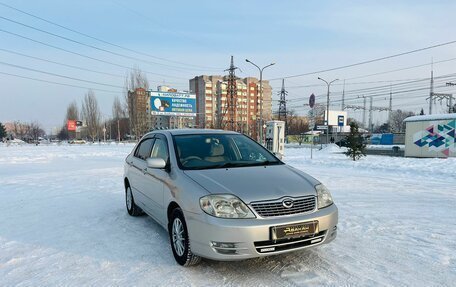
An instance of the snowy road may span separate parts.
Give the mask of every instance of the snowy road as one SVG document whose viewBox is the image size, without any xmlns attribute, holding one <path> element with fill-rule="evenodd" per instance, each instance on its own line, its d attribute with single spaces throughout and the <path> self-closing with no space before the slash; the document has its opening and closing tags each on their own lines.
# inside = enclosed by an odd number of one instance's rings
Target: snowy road
<svg viewBox="0 0 456 287">
<path fill-rule="evenodd" d="M 285 161 L 309 173 L 328 185 L 340 210 L 339 237 L 330 244 L 319 248 L 270 257 L 239 262 L 216 262 L 206 260 L 196 267 L 182 268 L 175 263 L 168 242 L 167 233 L 148 217 L 132 218 L 125 212 L 122 181 L 123 161 L 132 145 L 86 145 L 82 146 L 0 146 L 0 286 L 86 285 L 195 286 L 411 286 L 455 286 L 456 275 L 456 159 L 413 159 L 370 156 L 356 163 L 351 162 L 344 155 L 320 151 L 310 161 L 308 149 L 287 148 Z"/>
</svg>

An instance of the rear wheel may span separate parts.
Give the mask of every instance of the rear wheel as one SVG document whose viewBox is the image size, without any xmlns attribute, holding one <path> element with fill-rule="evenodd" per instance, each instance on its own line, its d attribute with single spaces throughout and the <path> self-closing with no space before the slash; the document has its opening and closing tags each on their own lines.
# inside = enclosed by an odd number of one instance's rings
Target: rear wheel
<svg viewBox="0 0 456 287">
<path fill-rule="evenodd" d="M 138 216 L 142 214 L 142 209 L 136 205 L 133 196 L 132 191 L 130 186 L 127 186 L 126 189 L 126 207 L 129 215 L 134 216 Z"/>
<path fill-rule="evenodd" d="M 172 211 L 168 227 L 170 239 L 171 246 L 175 260 L 182 266 L 189 266 L 198 264 L 201 260 L 201 257 L 193 254 L 190 247 L 190 243 L 186 223 L 181 208 L 177 208 Z"/>
</svg>

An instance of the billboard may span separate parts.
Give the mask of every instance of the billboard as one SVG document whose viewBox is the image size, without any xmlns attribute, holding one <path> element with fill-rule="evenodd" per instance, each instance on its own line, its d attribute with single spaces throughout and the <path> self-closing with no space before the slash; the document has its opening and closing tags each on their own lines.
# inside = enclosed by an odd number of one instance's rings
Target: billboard
<svg viewBox="0 0 456 287">
<path fill-rule="evenodd" d="M 67 123 L 67 130 L 70 131 L 76 131 L 76 121 L 74 120 L 68 120 Z"/>
<path fill-rule="evenodd" d="M 345 111 L 336 111 L 330 110 L 329 113 L 329 125 L 332 126 L 346 126 L 347 124 L 347 112 Z M 327 115 L 327 114 L 325 111 L 325 120 Z"/>
<path fill-rule="evenodd" d="M 404 120 L 406 124 L 405 147 L 405 157 L 456 157 L 456 114 L 444 114 L 442 115 L 427 115 L 410 117 Z"/>
<path fill-rule="evenodd" d="M 196 116 L 196 95 L 194 94 L 179 92 L 170 92 L 150 91 L 150 99 L 151 115 L 177 116 L 183 116 L 192 117 Z"/>
</svg>

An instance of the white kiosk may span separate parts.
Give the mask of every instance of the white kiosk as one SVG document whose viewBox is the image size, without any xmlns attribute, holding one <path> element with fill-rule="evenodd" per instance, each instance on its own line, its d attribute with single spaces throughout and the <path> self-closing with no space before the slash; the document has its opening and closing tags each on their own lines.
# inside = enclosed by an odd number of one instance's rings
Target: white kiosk
<svg viewBox="0 0 456 287">
<path fill-rule="evenodd" d="M 280 158 L 284 155 L 285 132 L 285 121 L 267 121 L 266 124 L 266 138 L 265 136 L 266 144 L 266 148 L 270 151 L 274 153 Z"/>
</svg>

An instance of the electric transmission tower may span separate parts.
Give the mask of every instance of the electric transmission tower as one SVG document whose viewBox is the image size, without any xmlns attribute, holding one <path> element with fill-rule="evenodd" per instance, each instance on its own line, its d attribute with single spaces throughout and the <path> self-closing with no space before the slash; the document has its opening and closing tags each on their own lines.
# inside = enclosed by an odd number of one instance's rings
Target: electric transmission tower
<svg viewBox="0 0 456 287">
<path fill-rule="evenodd" d="M 281 90 L 278 94 L 280 97 L 279 104 L 278 119 L 285 122 L 285 137 L 288 133 L 287 116 L 286 99 L 286 95 L 289 93 L 285 90 L 284 79 L 282 79 L 282 86 Z"/>
<path fill-rule="evenodd" d="M 392 109 L 391 105 L 392 101 L 392 93 L 390 93 L 390 106 L 388 107 L 374 107 L 373 104 L 373 97 L 369 96 L 370 101 L 369 108 L 366 107 L 366 97 L 362 95 L 363 101 L 363 106 L 355 105 L 345 105 L 345 109 L 359 110 L 363 110 L 363 124 L 364 128 L 365 128 L 371 132 L 372 132 L 372 126 L 373 116 L 372 112 L 375 111 L 389 111 L 391 114 L 391 109 Z M 369 113 L 369 122 L 370 123 L 366 124 L 366 111 L 370 112 Z"/>
<path fill-rule="evenodd" d="M 236 120 L 237 98 L 237 93 L 236 80 L 235 71 L 239 67 L 235 67 L 234 64 L 233 56 L 231 56 L 231 63 L 229 68 L 224 71 L 229 71 L 227 82 L 227 92 L 226 99 L 223 111 L 221 117 L 221 122 L 224 122 L 223 127 L 227 127 L 229 123 L 229 129 L 233 131 L 236 129 Z M 228 119 L 225 123 L 224 119 Z M 226 117 L 227 115 L 228 113 L 228 117 Z"/>
</svg>

